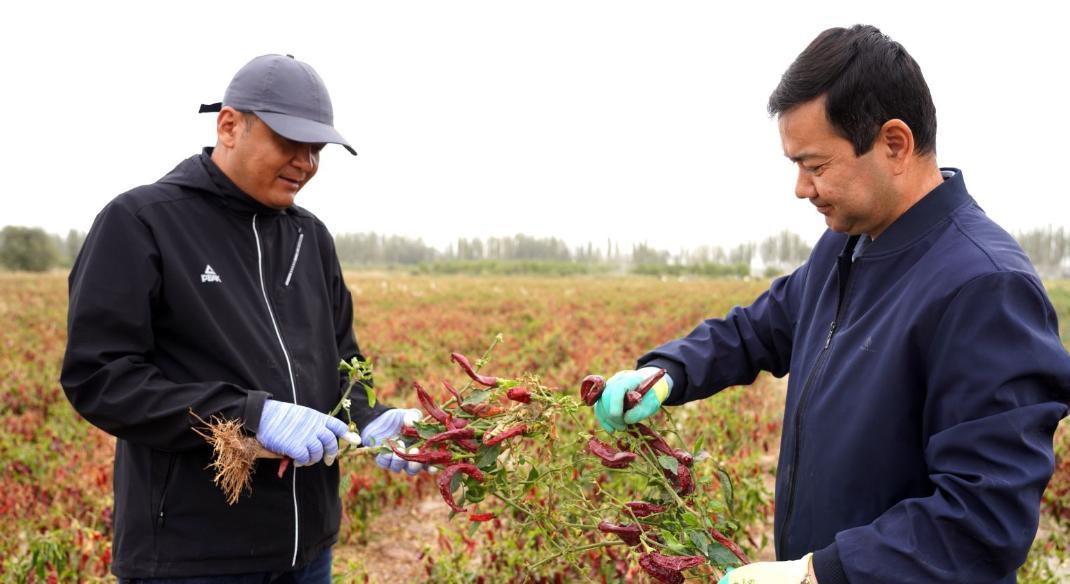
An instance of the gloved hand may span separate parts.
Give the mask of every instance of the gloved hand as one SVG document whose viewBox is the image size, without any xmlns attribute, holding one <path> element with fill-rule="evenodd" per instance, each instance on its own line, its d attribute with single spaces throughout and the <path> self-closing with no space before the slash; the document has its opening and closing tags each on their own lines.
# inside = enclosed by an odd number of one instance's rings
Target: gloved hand
<svg viewBox="0 0 1070 584">
<path fill-rule="evenodd" d="M 624 413 L 624 400 L 626 392 L 634 390 L 646 379 L 658 371 L 657 367 L 644 367 L 638 370 L 627 370 L 618 372 L 608 380 L 600 398 L 594 407 L 596 418 L 607 432 L 623 430 L 627 424 L 633 424 L 654 415 L 670 394 L 673 381 L 667 374 L 653 386 L 636 406 Z"/>
<path fill-rule="evenodd" d="M 266 449 L 292 458 L 296 466 L 305 466 L 314 464 L 325 458 L 332 462 L 338 450 L 338 442 L 340 438 L 359 444 L 359 436 L 349 432 L 346 424 L 340 420 L 304 406 L 268 399 L 265 403 L 256 437 Z"/>
<path fill-rule="evenodd" d="M 411 426 L 423 417 L 421 411 L 417 409 L 392 409 L 385 412 L 370 422 L 361 433 L 362 442 L 367 446 L 377 446 L 397 437 L 400 433 L 403 426 Z M 375 459 L 378 466 L 396 472 L 404 470 L 411 475 L 415 475 L 427 466 L 416 462 L 408 462 L 398 457 L 393 453 L 377 455 Z"/>
<path fill-rule="evenodd" d="M 812 554 L 808 554 L 801 559 L 792 561 L 766 562 L 758 562 L 730 570 L 720 580 L 717 584 L 818 584 L 815 579 L 809 577 Z"/>
</svg>

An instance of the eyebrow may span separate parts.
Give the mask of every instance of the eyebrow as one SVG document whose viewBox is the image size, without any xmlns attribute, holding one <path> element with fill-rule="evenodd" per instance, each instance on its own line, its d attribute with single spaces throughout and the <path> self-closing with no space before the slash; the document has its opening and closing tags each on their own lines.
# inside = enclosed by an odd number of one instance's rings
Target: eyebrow
<svg viewBox="0 0 1070 584">
<path fill-rule="evenodd" d="M 809 152 L 805 152 L 798 154 L 795 156 L 790 156 L 786 154 L 785 155 L 791 162 L 796 163 L 802 162 L 809 159 L 815 158 L 819 158 L 824 157 L 817 153 Z"/>
</svg>

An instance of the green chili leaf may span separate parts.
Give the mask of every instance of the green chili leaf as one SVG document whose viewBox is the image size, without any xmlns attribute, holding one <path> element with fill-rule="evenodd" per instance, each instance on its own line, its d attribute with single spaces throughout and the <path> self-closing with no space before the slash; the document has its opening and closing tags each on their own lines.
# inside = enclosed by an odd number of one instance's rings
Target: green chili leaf
<svg viewBox="0 0 1070 584">
<path fill-rule="evenodd" d="M 476 390 L 472 392 L 464 399 L 463 404 L 468 405 L 476 405 L 482 403 L 488 399 L 491 394 L 491 391 Z"/>
<path fill-rule="evenodd" d="M 675 475 L 677 475 L 679 471 L 679 461 L 673 457 L 665 455 L 658 455 L 658 463 L 665 469 L 670 471 Z"/>
<path fill-rule="evenodd" d="M 497 458 L 501 450 L 501 444 L 496 444 L 492 446 L 484 446 L 479 449 L 475 463 L 477 467 L 483 470 L 493 469 L 497 463 Z"/>
<path fill-rule="evenodd" d="M 725 503 L 730 513 L 734 514 L 734 491 L 731 478 L 726 471 L 719 467 L 716 470 L 719 478 Z"/>
</svg>

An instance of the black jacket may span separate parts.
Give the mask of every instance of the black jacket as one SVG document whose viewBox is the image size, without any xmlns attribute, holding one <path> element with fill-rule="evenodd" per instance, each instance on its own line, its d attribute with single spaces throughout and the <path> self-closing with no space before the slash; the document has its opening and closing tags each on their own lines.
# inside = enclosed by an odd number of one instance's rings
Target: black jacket
<svg viewBox="0 0 1070 584">
<path fill-rule="evenodd" d="M 70 403 L 92 424 L 117 437 L 114 476 L 114 574 L 124 577 L 161 577 L 280 570 L 303 564 L 336 540 L 340 514 L 338 466 L 312 465 L 276 478 L 276 461 L 260 461 L 253 477 L 252 491 L 230 507 L 212 480 L 210 449 L 194 431 L 190 410 L 205 419 L 215 416 L 242 421 L 249 433 L 256 432 L 265 398 L 294 402 L 325 412 L 336 406 L 345 382 L 338 370 L 339 361 L 361 355 L 352 330 L 352 301 L 342 276 L 330 234 L 317 218 L 297 206 L 281 212 L 264 207 L 238 189 L 211 161 L 210 149 L 186 160 L 157 183 L 132 190 L 111 201 L 96 218 L 69 278 L 68 340 L 61 381 Z M 361 428 L 386 408 L 369 409 L 363 391 L 352 392 L 354 422 Z"/>
</svg>

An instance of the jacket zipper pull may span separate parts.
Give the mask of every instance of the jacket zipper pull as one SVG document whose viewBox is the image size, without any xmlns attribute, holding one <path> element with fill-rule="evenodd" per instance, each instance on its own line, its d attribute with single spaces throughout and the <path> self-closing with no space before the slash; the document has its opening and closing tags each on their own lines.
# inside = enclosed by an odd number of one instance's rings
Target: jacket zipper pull
<svg viewBox="0 0 1070 584">
<path fill-rule="evenodd" d="M 158 515 L 157 526 L 160 528 L 164 527 L 165 519 L 165 515 L 163 509 L 161 508 Z"/>
<path fill-rule="evenodd" d="M 824 346 L 824 349 L 828 349 L 830 345 L 833 335 L 837 325 L 835 321 L 832 321 Z"/>
</svg>

